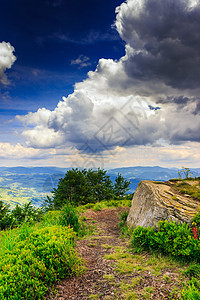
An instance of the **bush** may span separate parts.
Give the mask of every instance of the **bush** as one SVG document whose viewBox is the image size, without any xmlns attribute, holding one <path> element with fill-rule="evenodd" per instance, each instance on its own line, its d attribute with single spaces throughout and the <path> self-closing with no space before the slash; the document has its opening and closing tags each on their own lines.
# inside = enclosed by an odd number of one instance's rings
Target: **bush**
<svg viewBox="0 0 200 300">
<path fill-rule="evenodd" d="M 82 233 L 81 232 L 83 228 L 83 227 L 80 221 L 75 209 L 72 205 L 68 203 L 62 209 L 59 216 L 58 223 L 59 225 L 64 226 L 68 226 L 73 227 L 74 231 L 78 233 Z"/>
<path fill-rule="evenodd" d="M 132 244 L 133 248 L 135 246 L 139 249 L 150 250 L 150 249 L 154 250 L 158 250 L 165 254 L 169 254 L 177 258 L 181 258 L 185 260 L 192 261 L 196 261 L 200 262 L 200 241 L 193 238 L 193 235 L 191 229 L 187 224 L 183 223 L 176 224 L 175 222 L 161 221 L 158 224 L 158 228 L 157 232 L 154 228 L 149 228 L 137 227 L 133 233 Z"/>
<path fill-rule="evenodd" d="M 44 296 L 48 289 L 49 284 L 51 284 L 59 278 L 63 278 L 69 275 L 78 273 L 80 262 L 74 250 L 74 242 L 75 234 L 72 228 L 67 228 L 56 226 L 38 229 L 33 232 L 29 232 L 28 236 L 25 240 L 23 236 L 19 237 L 11 251 L 5 247 L 1 254 L 0 269 L 0 299 L 2 300 L 6 299 L 15 300 L 28 299 L 26 300 L 37 299 L 44 299 Z"/>
<path fill-rule="evenodd" d="M 42 222 L 44 226 L 48 226 L 57 225 L 59 224 L 59 219 L 61 212 L 62 211 L 58 211 L 54 210 L 56 211 L 49 211 L 43 215 L 43 217 Z"/>
</svg>

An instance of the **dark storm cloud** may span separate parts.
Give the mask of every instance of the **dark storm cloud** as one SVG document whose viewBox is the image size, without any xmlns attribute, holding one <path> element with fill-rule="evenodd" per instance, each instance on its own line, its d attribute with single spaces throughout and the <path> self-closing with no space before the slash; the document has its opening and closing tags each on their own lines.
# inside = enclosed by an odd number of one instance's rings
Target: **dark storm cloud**
<svg viewBox="0 0 200 300">
<path fill-rule="evenodd" d="M 145 81 L 154 80 L 158 80 L 173 88 L 192 89 L 199 87 L 200 83 L 200 40 L 199 36 L 200 28 L 200 6 L 189 7 L 189 1 L 177 0 L 149 0 L 145 1 L 141 0 L 142 9 L 136 7 L 137 1 L 129 1 L 130 6 L 124 7 L 118 15 L 117 25 L 121 36 L 136 52 L 129 54 L 129 58 L 123 64 L 128 75 L 133 78 Z M 128 8 L 131 11 L 127 12 Z"/>
<path fill-rule="evenodd" d="M 193 97 L 191 98 L 183 96 L 174 97 L 170 96 L 166 97 L 165 99 L 161 99 L 156 102 L 164 104 L 171 103 L 175 103 L 175 104 L 183 106 L 192 101 L 194 101 L 197 99 Z"/>
<path fill-rule="evenodd" d="M 188 109 L 186 108 L 190 109 L 191 113 L 195 115 L 200 113 L 200 98 L 198 97 L 189 97 L 181 96 L 175 97 L 169 96 L 164 99 L 159 99 L 157 103 L 164 104 L 173 104 L 175 105 L 177 110 Z"/>
<path fill-rule="evenodd" d="M 180 131 L 177 130 L 171 137 L 171 143 L 174 144 L 183 144 L 181 143 L 189 141 L 192 142 L 200 142 L 200 124 L 199 127 L 194 129 L 192 128 L 187 128 L 183 131 L 180 130 Z"/>
</svg>

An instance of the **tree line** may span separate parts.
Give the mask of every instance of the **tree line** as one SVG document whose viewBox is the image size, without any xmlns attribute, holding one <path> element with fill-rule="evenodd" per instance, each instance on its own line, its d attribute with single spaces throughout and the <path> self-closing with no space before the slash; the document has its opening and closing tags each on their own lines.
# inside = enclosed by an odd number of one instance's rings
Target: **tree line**
<svg viewBox="0 0 200 300">
<path fill-rule="evenodd" d="M 11 228 L 16 227 L 20 225 L 25 222 L 36 222 L 41 220 L 43 212 L 41 208 L 37 208 L 32 205 L 31 202 L 26 203 L 21 206 L 17 204 L 12 210 L 11 210 L 9 205 L 4 203 L 0 199 L 0 230 L 3 230 L 7 228 Z"/>
</svg>

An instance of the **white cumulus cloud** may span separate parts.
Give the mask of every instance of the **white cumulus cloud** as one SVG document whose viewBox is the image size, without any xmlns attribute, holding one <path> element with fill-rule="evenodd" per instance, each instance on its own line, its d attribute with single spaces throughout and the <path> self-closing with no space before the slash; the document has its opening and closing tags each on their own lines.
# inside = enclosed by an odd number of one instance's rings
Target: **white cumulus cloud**
<svg viewBox="0 0 200 300">
<path fill-rule="evenodd" d="M 53 111 L 42 109 L 24 116 L 16 117 L 30 127 L 22 133 L 27 139 L 28 146 L 36 148 L 63 148 L 74 145 L 78 150 L 85 149 L 85 144 L 89 145 L 89 149 L 95 153 L 105 151 L 111 151 L 120 147 L 132 147 L 144 145 L 158 146 L 183 144 L 189 142 L 200 143 L 200 119 L 199 114 L 200 108 L 198 95 L 199 91 L 200 65 L 200 44 L 197 34 L 200 30 L 200 10 L 199 3 L 190 5 L 184 0 L 128 0 L 117 8 L 116 27 L 122 39 L 126 42 L 125 55 L 117 61 L 110 59 L 100 59 L 95 71 L 90 71 L 86 80 L 75 84 L 74 92 L 61 100 Z M 75 63 L 87 63 L 83 56 Z"/>
<path fill-rule="evenodd" d="M 5 73 L 6 69 L 10 69 L 14 62 L 15 62 L 16 58 L 16 57 L 13 53 L 15 50 L 13 46 L 8 42 L 3 41 L 3 42 L 0 43 L 0 82 L 4 84 L 5 84 L 8 82 Z"/>
</svg>

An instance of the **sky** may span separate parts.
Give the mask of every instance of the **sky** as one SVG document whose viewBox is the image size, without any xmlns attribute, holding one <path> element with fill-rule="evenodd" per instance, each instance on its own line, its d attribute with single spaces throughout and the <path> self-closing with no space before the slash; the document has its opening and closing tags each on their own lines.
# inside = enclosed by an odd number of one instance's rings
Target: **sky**
<svg viewBox="0 0 200 300">
<path fill-rule="evenodd" d="M 60 0 L 0 0 L 0 166 L 20 166 L 97 167 L 107 168 L 137 166 L 190 167 L 200 167 L 200 8 L 200 0 L 128 0 L 124 2 L 120 0 L 76 0 L 72 1 Z"/>
</svg>

